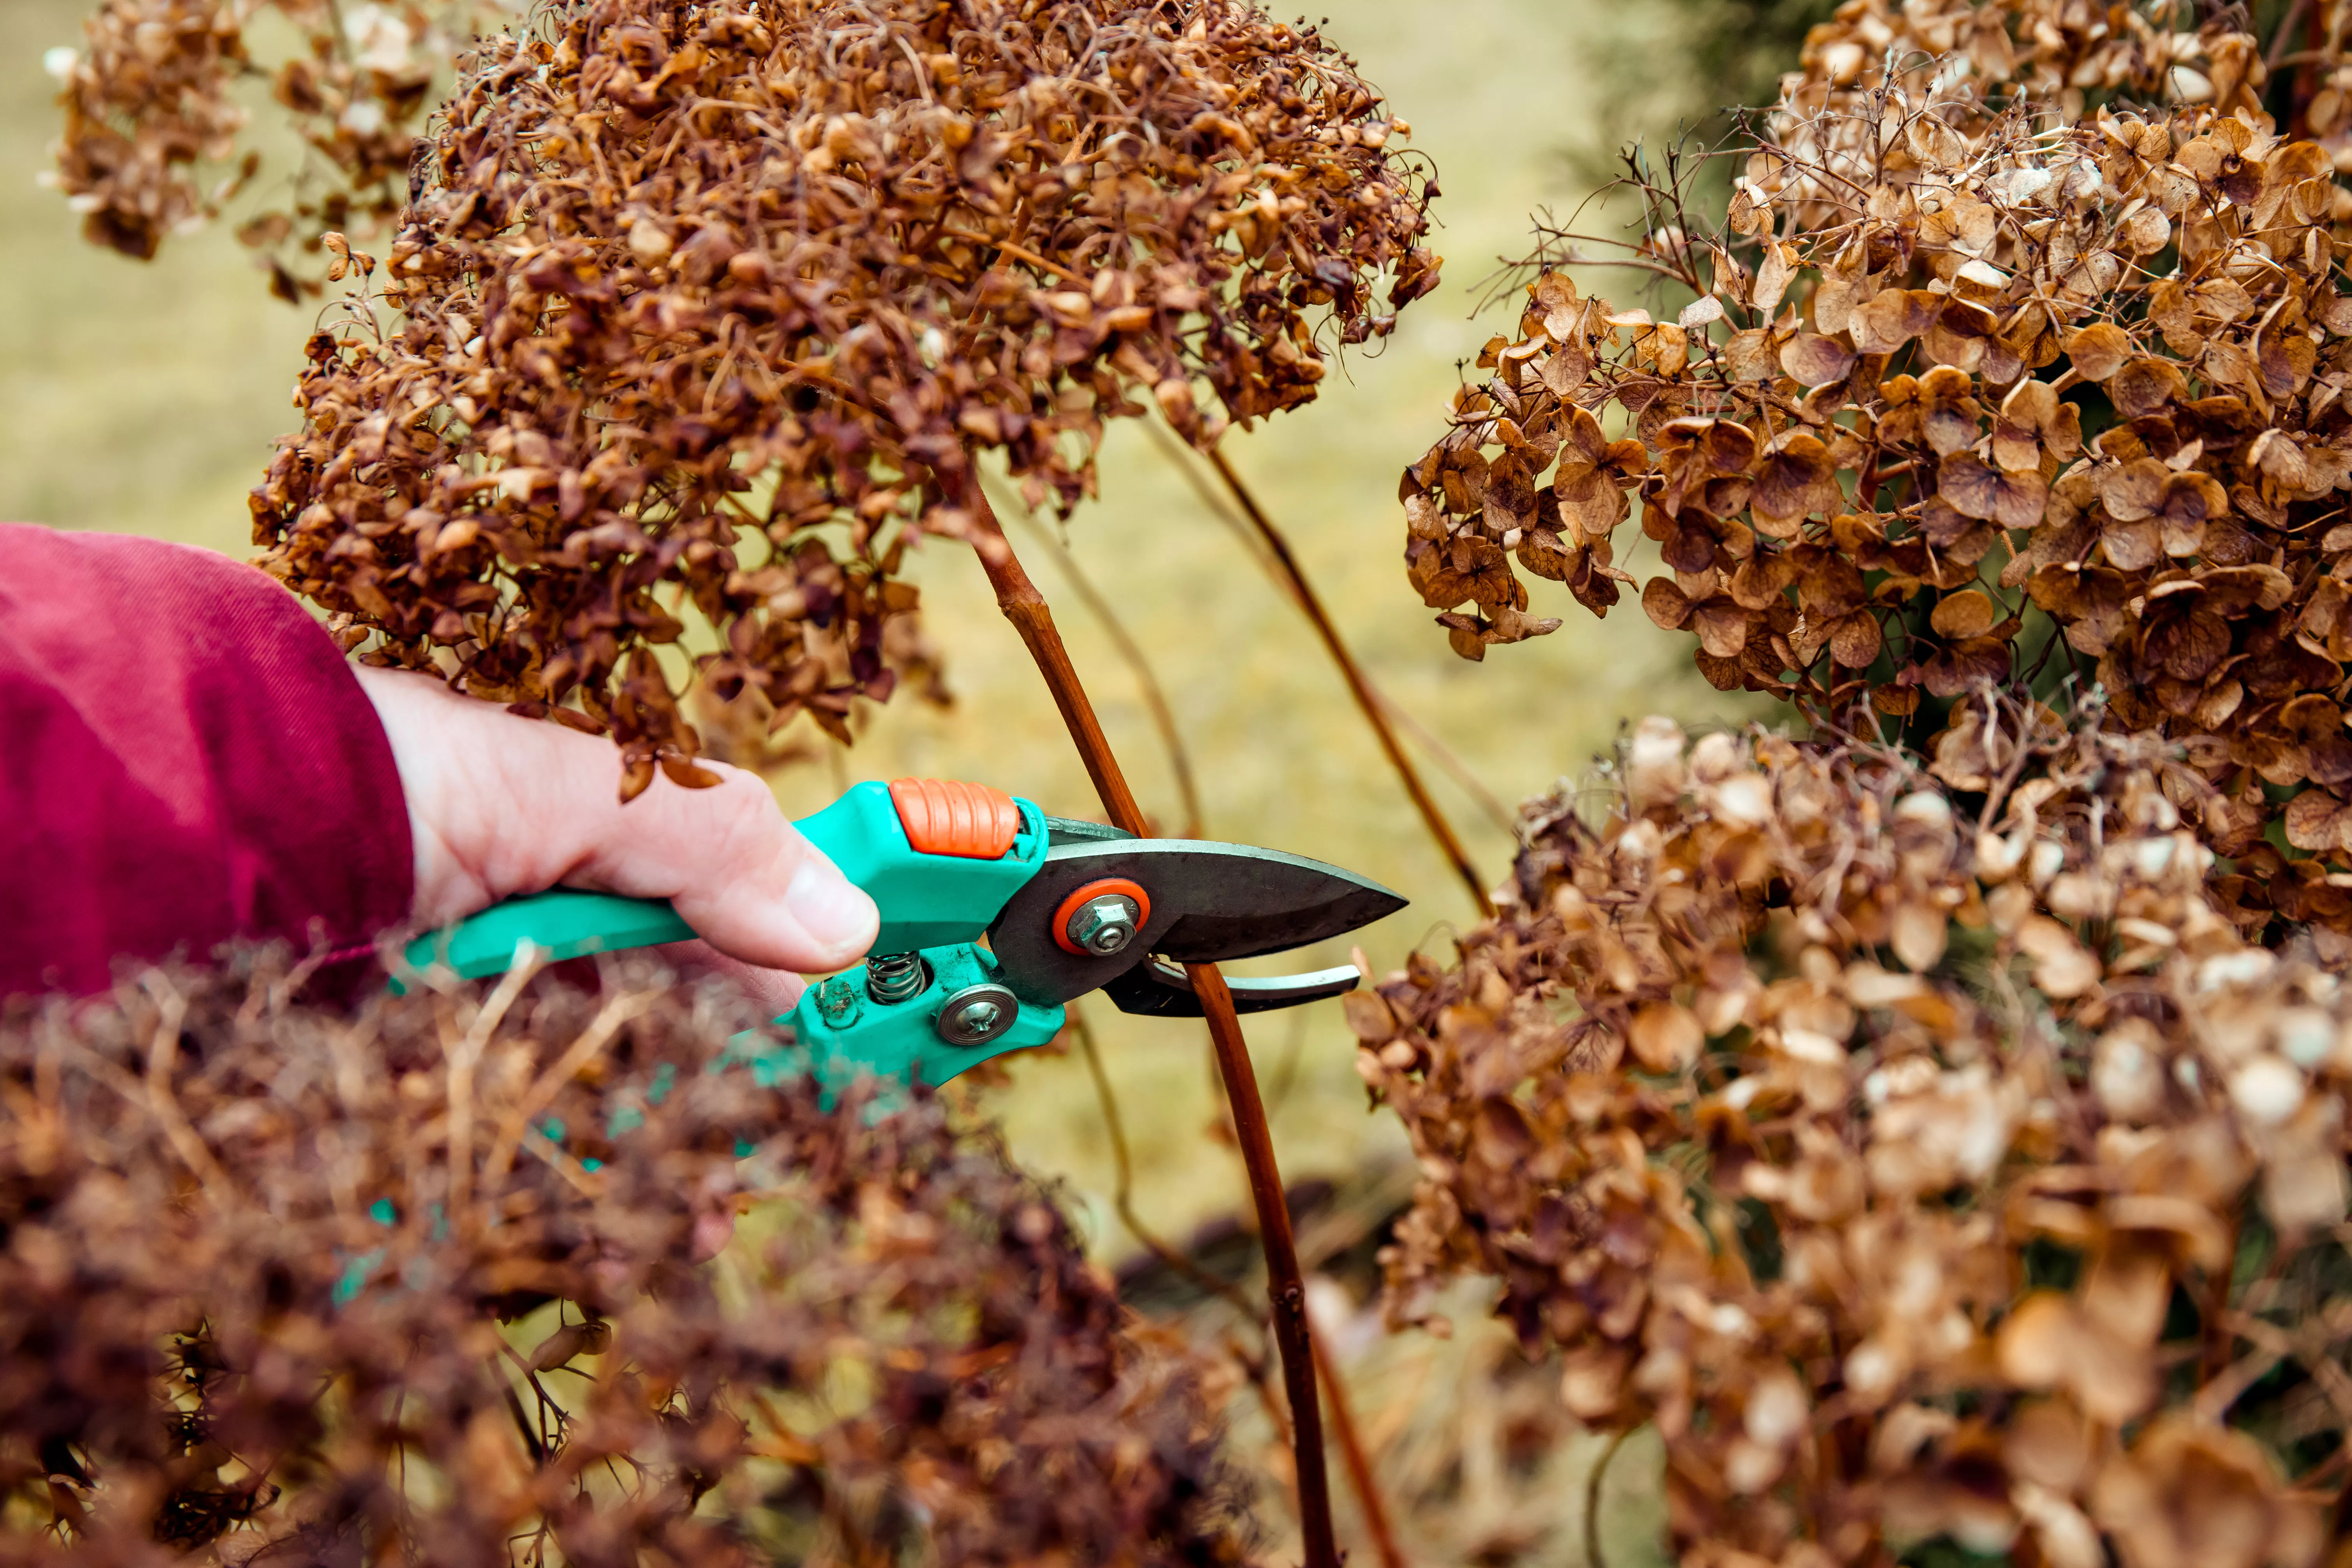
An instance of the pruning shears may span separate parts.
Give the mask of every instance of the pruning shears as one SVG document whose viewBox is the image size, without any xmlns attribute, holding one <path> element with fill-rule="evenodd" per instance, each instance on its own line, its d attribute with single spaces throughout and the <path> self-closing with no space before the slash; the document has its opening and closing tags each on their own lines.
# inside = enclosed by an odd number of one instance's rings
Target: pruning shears
<svg viewBox="0 0 2352 1568">
<path fill-rule="evenodd" d="M 1136 837 L 1110 826 L 1046 816 L 1034 803 L 982 784 L 904 779 L 859 784 L 795 826 L 878 904 L 881 928 L 864 964 L 812 986 L 786 1018 L 807 1065 L 829 1084 L 866 1072 L 938 1084 L 998 1054 L 1046 1043 L 1063 1027 L 1068 1001 L 1097 989 L 1129 1014 L 1197 1017 L 1202 1011 L 1181 966 L 1269 954 L 1350 931 L 1403 907 L 1406 900 L 1374 882 L 1328 864 L 1273 850 L 1213 841 Z M 418 970 L 438 963 L 469 978 L 505 972 L 528 942 L 554 961 L 694 937 L 667 902 L 562 889 L 509 900 L 411 944 L 406 957 Z M 1346 967 L 1274 978 L 1228 980 L 1238 1010 L 1259 1011 L 1299 1005 L 1352 990 L 1359 972 Z"/>
</svg>

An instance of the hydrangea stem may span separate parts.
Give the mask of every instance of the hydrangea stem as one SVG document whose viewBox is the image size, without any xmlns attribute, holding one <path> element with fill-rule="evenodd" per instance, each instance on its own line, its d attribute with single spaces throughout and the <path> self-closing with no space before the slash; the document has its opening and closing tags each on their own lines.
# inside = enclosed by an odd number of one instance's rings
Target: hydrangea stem
<svg viewBox="0 0 2352 1568">
<path fill-rule="evenodd" d="M 1282 1182 L 1256 1079 L 1228 988 L 1214 964 L 1187 964 L 1186 971 L 1207 1019 L 1245 1166 L 1266 1263 L 1274 1329 L 1291 1410 L 1298 1503 L 1307 1568 L 1339 1568 L 1321 1433 L 1314 1361 L 1307 1323 L 1305 1290 Z M 961 500 L 974 521 L 974 546 L 1000 605 L 1036 663 L 1111 821 L 1126 831 L 1146 837 L 1150 830 L 1097 718 L 1044 597 L 1023 568 L 983 492 L 975 468 L 967 465 Z"/>
</svg>

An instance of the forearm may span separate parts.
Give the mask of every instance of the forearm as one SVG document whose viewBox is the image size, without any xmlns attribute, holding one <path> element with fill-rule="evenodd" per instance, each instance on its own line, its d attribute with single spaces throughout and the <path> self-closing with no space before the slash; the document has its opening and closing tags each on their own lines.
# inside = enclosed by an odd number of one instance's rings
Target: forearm
<svg viewBox="0 0 2352 1568">
<path fill-rule="evenodd" d="M 133 538 L 0 524 L 0 994 L 54 987 L 82 994 L 106 986 L 117 958 L 156 959 L 178 950 L 200 960 L 228 939 L 283 937 L 304 948 L 363 946 L 377 930 L 408 919 L 415 888 L 409 818 L 391 747 L 372 705 L 340 653 L 298 603 L 260 573 L 207 552 Z"/>
<path fill-rule="evenodd" d="M 838 968 L 862 952 L 876 929 L 874 904 L 799 837 L 757 776 L 713 763 L 717 786 L 691 791 L 664 783 L 622 805 L 619 753 L 607 742 L 455 694 L 429 677 L 352 668 L 296 600 L 258 572 L 206 552 L 132 538 L 0 525 L 0 992 L 103 989 L 120 959 L 161 959 L 176 950 L 200 961 L 229 939 L 288 938 L 305 950 L 365 949 L 379 930 L 411 922 L 441 925 L 509 897 L 562 884 L 669 900 L 703 938 L 676 956 L 723 968 L 782 1007 L 798 992 L 794 973 Z"/>
</svg>

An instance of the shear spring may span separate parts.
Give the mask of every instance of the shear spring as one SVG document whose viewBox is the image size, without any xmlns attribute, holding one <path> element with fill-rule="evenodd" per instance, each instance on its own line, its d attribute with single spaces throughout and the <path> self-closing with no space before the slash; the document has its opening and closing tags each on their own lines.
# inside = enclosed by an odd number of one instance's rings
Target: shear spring
<svg viewBox="0 0 2352 1568">
<path fill-rule="evenodd" d="M 866 964 L 866 989 L 875 1003 L 888 1005 L 908 1001 L 922 994 L 932 983 L 928 967 L 918 952 L 870 955 Z"/>
</svg>

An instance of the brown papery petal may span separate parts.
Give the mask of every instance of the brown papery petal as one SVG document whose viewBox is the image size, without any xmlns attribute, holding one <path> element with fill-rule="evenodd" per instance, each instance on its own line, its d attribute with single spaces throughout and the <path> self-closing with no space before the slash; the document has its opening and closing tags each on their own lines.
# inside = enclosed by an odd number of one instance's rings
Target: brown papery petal
<svg viewBox="0 0 2352 1568">
<path fill-rule="evenodd" d="M 1979 637 L 1992 626 L 1998 617 L 1996 607 L 1990 598 L 1979 590 L 1970 589 L 1945 596 L 1937 603 L 1931 616 L 1932 628 L 1941 637 L 1956 639 Z"/>
<path fill-rule="evenodd" d="M 2110 322 L 2096 322 L 2078 330 L 2066 341 L 2065 351 L 2072 365 L 2085 380 L 2105 384 L 2121 369 L 2131 353 L 2130 341 L 2121 328 Z"/>
<path fill-rule="evenodd" d="M 2129 362 L 2112 376 L 2107 388 L 2119 416 L 2133 419 L 2155 412 L 2187 395 L 2187 384 L 2179 368 L 2168 361 L 2144 357 Z"/>
<path fill-rule="evenodd" d="M 1855 363 L 1853 352 L 1834 339 L 1814 333 L 1801 333 L 1780 351 L 1780 366 L 1801 384 L 1809 386 L 1824 385 L 1843 379 Z"/>
<path fill-rule="evenodd" d="M 2134 521 L 2153 514 L 2161 499 L 2166 479 L 2169 477 L 2163 465 L 2150 458 L 2141 458 L 2109 471 L 2099 480 L 2099 495 L 2108 512 L 2121 521 Z"/>
<path fill-rule="evenodd" d="M 1857 611 L 1842 618 L 1836 623 L 1828 645 L 1836 665 L 1852 669 L 1864 669 L 1875 659 L 1883 646 L 1882 632 L 1876 618 L 1866 611 Z"/>
</svg>

